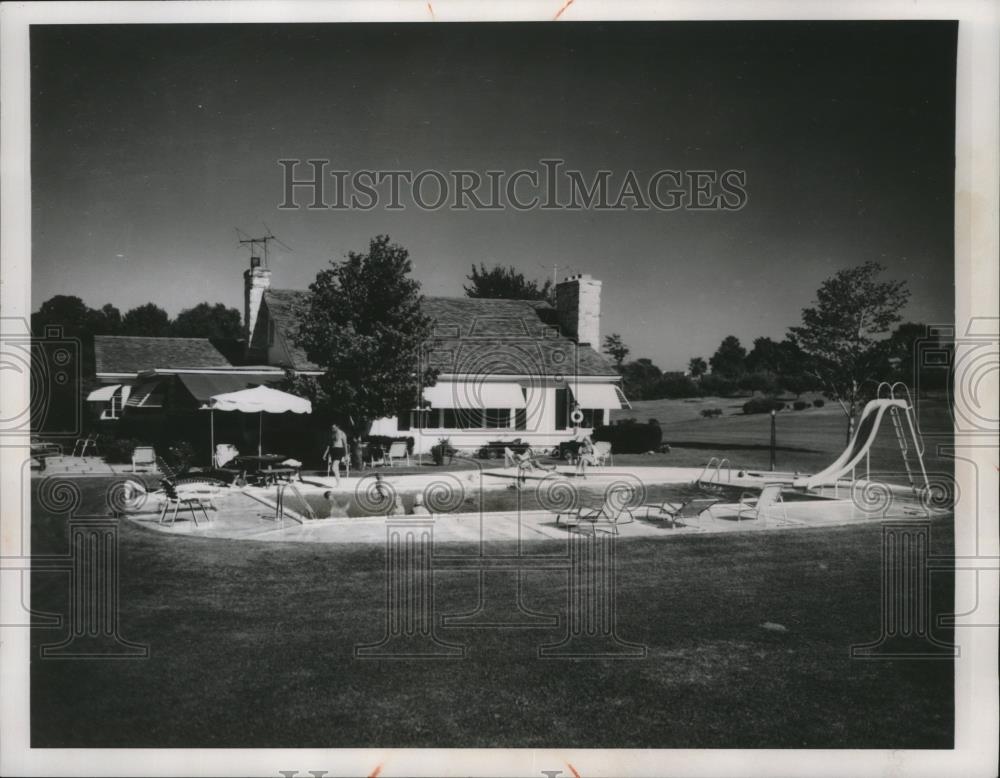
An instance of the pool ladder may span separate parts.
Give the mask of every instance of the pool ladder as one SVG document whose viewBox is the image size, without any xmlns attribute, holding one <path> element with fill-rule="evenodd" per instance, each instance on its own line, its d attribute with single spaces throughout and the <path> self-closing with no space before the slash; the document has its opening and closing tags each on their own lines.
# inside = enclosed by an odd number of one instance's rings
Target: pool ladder
<svg viewBox="0 0 1000 778">
<path fill-rule="evenodd" d="M 727 482 L 732 482 L 732 469 L 730 460 L 727 458 L 722 458 L 712 457 L 705 466 L 696 483 L 701 486 L 709 486 L 714 483 L 721 485 L 721 472 L 724 466 L 727 471 Z"/>
<path fill-rule="evenodd" d="M 289 481 L 290 482 L 277 484 L 276 500 L 275 505 L 275 521 L 279 521 L 283 522 L 286 515 L 285 508 L 285 491 L 288 490 L 296 496 L 305 508 L 304 514 L 310 519 L 315 519 L 316 516 L 310 505 L 298 488 L 293 482 Z"/>
</svg>

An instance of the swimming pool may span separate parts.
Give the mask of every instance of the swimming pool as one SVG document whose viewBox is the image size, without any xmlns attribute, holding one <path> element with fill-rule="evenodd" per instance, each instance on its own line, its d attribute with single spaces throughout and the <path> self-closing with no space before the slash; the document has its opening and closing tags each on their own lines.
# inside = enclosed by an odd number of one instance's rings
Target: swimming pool
<svg viewBox="0 0 1000 778">
<path fill-rule="evenodd" d="M 645 483 L 635 476 L 623 475 L 607 481 L 584 482 L 562 477 L 533 479 L 485 489 L 455 480 L 432 481 L 421 488 L 408 488 L 404 479 L 393 485 L 387 482 L 362 481 L 354 491 L 307 491 L 297 495 L 285 494 L 285 506 L 302 513 L 302 498 L 306 501 L 316 518 L 338 518 L 385 516 L 398 502 L 406 514 L 412 514 L 418 496 L 430 513 L 486 513 L 545 510 L 565 513 L 579 507 L 600 507 L 612 493 L 628 507 L 681 501 L 697 497 L 716 497 L 728 502 L 737 502 L 748 489 L 746 485 L 724 484 L 704 487 L 691 483 Z M 811 494 L 789 492 L 784 497 L 788 500 L 818 500 L 824 498 Z"/>
</svg>

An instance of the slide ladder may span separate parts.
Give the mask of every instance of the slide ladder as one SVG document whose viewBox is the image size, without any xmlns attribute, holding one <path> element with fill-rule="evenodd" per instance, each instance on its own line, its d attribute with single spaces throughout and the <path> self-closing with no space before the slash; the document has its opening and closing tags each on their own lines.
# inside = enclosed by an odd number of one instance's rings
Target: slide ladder
<svg viewBox="0 0 1000 778">
<path fill-rule="evenodd" d="M 889 399 L 896 399 L 895 395 L 898 387 L 900 392 L 905 392 L 906 398 L 905 408 L 894 407 L 890 408 L 890 417 L 900 450 L 909 484 L 915 495 L 919 497 L 920 487 L 917 483 L 913 467 L 910 461 L 910 449 L 906 432 L 910 432 L 910 439 L 913 444 L 913 452 L 916 456 L 916 462 L 920 468 L 920 476 L 923 482 L 923 488 L 929 490 L 929 482 L 923 460 L 924 448 L 916 429 L 912 399 L 909 389 L 902 381 L 891 384 L 884 382 L 878 386 L 877 397 L 881 395 L 884 386 L 888 389 Z M 908 428 L 904 430 L 904 425 L 901 413 L 905 416 Z"/>
</svg>

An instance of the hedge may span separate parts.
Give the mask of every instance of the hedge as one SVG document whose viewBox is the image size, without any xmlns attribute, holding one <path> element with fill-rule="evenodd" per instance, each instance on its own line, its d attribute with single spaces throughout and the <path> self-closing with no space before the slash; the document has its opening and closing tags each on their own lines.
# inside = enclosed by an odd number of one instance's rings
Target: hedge
<svg viewBox="0 0 1000 778">
<path fill-rule="evenodd" d="M 662 442 L 662 430 L 658 424 L 642 424 L 633 419 L 625 419 L 613 425 L 607 425 L 596 428 L 593 434 L 593 440 L 611 442 L 613 453 L 643 453 L 657 450 Z"/>
<path fill-rule="evenodd" d="M 773 410 L 778 411 L 785 409 L 785 403 L 774 398 L 762 397 L 755 397 L 743 404 L 742 409 L 744 414 L 752 414 L 769 413 Z"/>
</svg>

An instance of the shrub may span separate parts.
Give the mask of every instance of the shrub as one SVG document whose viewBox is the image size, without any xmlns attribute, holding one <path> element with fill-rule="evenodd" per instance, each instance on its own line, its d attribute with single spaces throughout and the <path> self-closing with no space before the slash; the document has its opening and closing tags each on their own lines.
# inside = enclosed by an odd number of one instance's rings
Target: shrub
<svg viewBox="0 0 1000 778">
<path fill-rule="evenodd" d="M 813 402 L 813 406 L 817 408 L 821 408 L 825 406 L 825 401 L 822 399 L 815 399 Z"/>
<path fill-rule="evenodd" d="M 799 411 L 806 409 L 810 405 L 805 401 L 798 400 L 793 403 L 794 410 Z"/>
<path fill-rule="evenodd" d="M 128 464 L 132 462 L 132 455 L 136 446 L 148 445 L 135 438 L 116 438 L 109 435 L 99 435 L 98 440 L 98 451 L 105 461 L 112 464 Z"/>
<path fill-rule="evenodd" d="M 194 459 L 195 454 L 193 446 L 187 441 L 179 441 L 169 446 L 163 456 L 164 459 L 170 466 L 182 471 L 186 469 Z"/>
<path fill-rule="evenodd" d="M 642 424 L 633 419 L 624 419 L 613 425 L 607 425 L 596 428 L 593 434 L 593 440 L 611 442 L 613 453 L 642 453 L 653 450 L 657 450 L 662 441 L 662 428 L 656 424 Z"/>
<path fill-rule="evenodd" d="M 705 408 L 700 411 L 700 415 L 705 418 L 715 418 L 721 416 L 723 411 L 719 408 Z"/>
<path fill-rule="evenodd" d="M 744 414 L 749 414 L 770 413 L 772 410 L 777 411 L 785 409 L 785 403 L 772 397 L 754 397 L 743 404 L 742 409 Z"/>
</svg>

